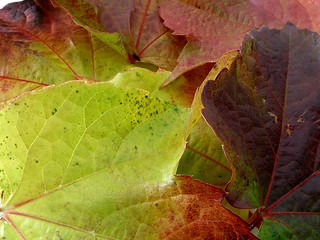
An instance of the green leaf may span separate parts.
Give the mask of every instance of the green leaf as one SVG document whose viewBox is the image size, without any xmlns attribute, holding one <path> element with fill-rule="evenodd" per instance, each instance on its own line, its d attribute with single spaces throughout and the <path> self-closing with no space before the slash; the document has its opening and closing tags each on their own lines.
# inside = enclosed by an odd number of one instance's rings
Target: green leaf
<svg viewBox="0 0 320 240">
<path fill-rule="evenodd" d="M 92 34 L 85 29 L 76 24 L 64 9 L 60 8 L 54 8 L 49 1 L 43 1 L 39 2 L 31 1 L 12 4 L 0 10 L 0 21 L 1 25 L 0 42 L 0 54 L 7 57 L 0 58 L 0 88 L 2 96 L 0 100 L 4 101 L 12 98 L 24 92 L 48 85 L 53 84 L 58 84 L 68 80 L 77 79 L 89 79 L 95 81 L 106 81 L 110 79 L 117 73 L 125 70 L 129 64 L 127 58 L 114 50 L 121 39 L 116 40 L 117 36 L 114 35 L 97 37 L 98 33 L 96 35 Z M 114 41 L 114 48 L 110 47 Z"/>
<path fill-rule="evenodd" d="M 205 121 L 201 118 L 192 130 L 187 144 L 186 149 L 180 161 L 177 173 L 182 174 L 192 175 L 194 179 L 198 179 L 205 182 L 212 184 L 219 187 L 224 188 L 229 181 L 232 173 L 226 158 L 225 158 L 221 143 L 220 142 Z"/>
<path fill-rule="evenodd" d="M 187 128 L 186 135 L 188 143 L 184 154 L 179 164 L 178 173 L 192 175 L 195 179 L 199 179 L 205 182 L 224 188 L 226 184 L 231 178 L 231 170 L 222 150 L 222 145 L 215 135 L 202 118 L 201 114 L 201 110 L 203 107 L 201 100 L 201 95 L 204 85 L 211 79 L 215 79 L 216 77 L 222 70 L 230 68 L 231 64 L 238 55 L 238 51 L 232 51 L 227 53 L 216 62 L 211 70 L 195 93 Z M 167 86 L 175 85 L 181 77 Z"/>
<path fill-rule="evenodd" d="M 175 83 L 169 85 L 163 88 L 160 88 L 161 86 L 166 80 L 170 74 L 170 72 L 163 70 L 156 72 L 151 71 L 146 69 L 135 67 L 136 68 L 131 68 L 126 72 L 120 73 L 115 76 L 110 82 L 116 86 L 126 88 L 136 88 L 145 90 L 149 92 L 151 96 L 157 97 L 166 102 L 170 102 L 180 106 L 186 107 L 190 108 L 192 101 L 194 97 L 194 92 L 192 87 L 188 86 L 188 80 L 182 77 L 178 79 Z M 192 88 L 190 90 L 186 88 Z"/>
<path fill-rule="evenodd" d="M 288 228 L 287 226 L 282 223 L 278 221 L 273 221 L 276 219 L 271 219 L 265 218 L 259 232 L 259 238 L 264 239 L 284 240 L 298 240 L 299 238 L 292 233 Z"/>
<path fill-rule="evenodd" d="M 23 96 L 2 110 L 0 117 L 0 146 L 1 150 L 0 173 L 0 186 L 4 193 L 2 216 L 28 239 L 43 235 L 48 229 L 48 234 L 54 236 L 58 230 L 61 236 L 73 236 L 74 231 L 89 234 L 92 230 L 103 236 L 124 237 L 127 228 L 140 229 L 132 224 L 136 221 L 134 211 L 136 204 L 141 216 L 144 216 L 143 203 L 163 186 L 170 185 L 180 157 L 184 149 L 184 134 L 188 113 L 188 109 L 183 109 L 155 98 L 150 98 L 146 91 L 131 89 L 123 90 L 106 83 L 89 83 L 78 81 L 54 87 L 49 87 L 41 91 Z M 123 219 L 119 227 L 114 221 Z M 120 232 L 114 231 L 113 228 L 120 228 Z M 129 206 L 133 206 L 132 212 Z"/>
</svg>

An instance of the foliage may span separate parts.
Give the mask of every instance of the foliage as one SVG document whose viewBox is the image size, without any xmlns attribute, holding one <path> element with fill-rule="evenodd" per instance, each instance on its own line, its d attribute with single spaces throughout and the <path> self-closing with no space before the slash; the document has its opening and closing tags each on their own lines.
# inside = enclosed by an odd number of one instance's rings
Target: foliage
<svg viewBox="0 0 320 240">
<path fill-rule="evenodd" d="M 320 87 L 319 2 L 315 0 L 286 0 L 258 1 L 236 0 L 199 1 L 195 0 L 71 0 L 26 0 L 20 3 L 12 3 L 0 10 L 0 89 L 1 93 L 0 124 L 0 187 L 1 193 L 0 212 L 1 238 L 7 239 L 258 239 L 318 239 L 320 220 Z"/>
</svg>

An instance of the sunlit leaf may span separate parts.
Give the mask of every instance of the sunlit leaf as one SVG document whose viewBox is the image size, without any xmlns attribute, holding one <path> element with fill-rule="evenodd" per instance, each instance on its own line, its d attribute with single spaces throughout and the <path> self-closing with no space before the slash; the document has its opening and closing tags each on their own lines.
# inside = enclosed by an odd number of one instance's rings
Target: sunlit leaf
<svg viewBox="0 0 320 240">
<path fill-rule="evenodd" d="M 111 228 L 107 222 L 115 217 L 123 220 L 123 230 L 126 225 L 135 228 L 131 223 L 136 220 L 128 218 L 132 214 L 132 210 L 123 215 L 118 213 L 123 208 L 125 213 L 127 207 L 147 200 L 159 187 L 171 183 L 178 161 L 184 149 L 184 132 L 188 111 L 149 97 L 147 92 L 139 90 L 121 90 L 107 83 L 91 84 L 79 81 L 45 89 L 31 95 L 25 95 L 1 111 L 0 121 L 1 151 L 1 188 L 4 192 L 2 213 L 9 224 L 11 219 L 18 229 L 30 239 L 37 228 L 32 231 L 27 229 L 40 220 L 38 234 L 43 234 L 47 227 L 49 231 L 59 231 L 61 236 L 65 234 L 70 237 L 77 230 L 67 226 L 84 229 L 86 234 L 97 229 L 103 236 L 125 234 L 125 230 L 121 233 L 112 232 L 112 228 L 117 227 L 116 221 Z M 49 227 L 53 220 L 55 227 Z M 61 231 L 58 222 L 63 225 Z"/>
<path fill-rule="evenodd" d="M 221 201 L 225 194 L 222 190 L 187 177 L 174 177 L 178 161 L 184 149 L 184 133 L 189 111 L 150 96 L 148 92 L 131 88 L 118 88 L 109 83 L 91 83 L 80 81 L 74 81 L 28 94 L 22 96 L 0 111 L 0 188 L 3 190 L 0 221 L 2 229 L 1 236 L 10 239 L 46 239 L 50 238 L 67 239 L 162 239 L 223 238 L 256 239 L 249 231 L 248 224 L 222 206 Z"/>
</svg>

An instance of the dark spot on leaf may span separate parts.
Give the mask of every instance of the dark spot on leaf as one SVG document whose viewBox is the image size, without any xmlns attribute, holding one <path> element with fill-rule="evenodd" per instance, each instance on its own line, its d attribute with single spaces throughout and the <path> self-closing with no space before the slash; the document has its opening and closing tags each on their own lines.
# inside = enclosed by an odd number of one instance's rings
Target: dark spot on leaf
<svg viewBox="0 0 320 240">
<path fill-rule="evenodd" d="M 52 112 L 52 116 L 53 115 L 57 112 L 57 109 L 55 107 Z"/>
<path fill-rule="evenodd" d="M 139 57 L 136 53 L 133 53 L 132 57 L 134 57 L 132 58 L 138 61 L 141 61 Z"/>
</svg>

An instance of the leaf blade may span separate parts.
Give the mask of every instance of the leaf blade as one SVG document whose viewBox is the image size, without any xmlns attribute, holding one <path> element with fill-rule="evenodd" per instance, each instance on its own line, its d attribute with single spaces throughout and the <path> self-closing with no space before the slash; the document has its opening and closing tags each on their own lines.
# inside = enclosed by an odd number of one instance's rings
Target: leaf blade
<svg viewBox="0 0 320 240">
<path fill-rule="evenodd" d="M 319 75 L 319 57 L 318 34 L 305 29 L 300 31 L 293 24 L 287 24 L 282 31 L 263 27 L 259 31 L 254 30 L 245 38 L 242 48 L 242 56 L 235 61 L 230 69 L 220 73 L 216 80 L 207 83 L 202 96 L 202 100 L 205 107 L 202 112 L 204 116 L 224 145 L 227 157 L 231 161 L 235 172 L 229 188 L 230 192 L 227 198 L 232 203 L 239 207 L 256 207 L 261 209 L 263 218 L 270 216 L 284 223 L 297 236 L 305 236 L 294 220 L 284 220 L 286 215 L 295 214 L 309 219 L 310 229 L 317 224 L 320 211 L 317 203 L 320 193 L 316 186 L 319 182 L 319 117 Z M 316 231 L 311 233 L 312 239 L 318 235 Z"/>
<path fill-rule="evenodd" d="M 164 25 L 173 30 L 176 35 L 187 36 L 188 42 L 178 59 L 178 64 L 170 77 L 169 81 L 173 81 L 175 78 L 189 69 L 197 66 L 206 62 L 215 62 L 224 53 L 231 50 L 238 49 L 245 34 L 253 28 L 259 28 L 264 25 L 271 27 L 281 28 L 283 24 L 289 21 L 302 28 L 308 28 L 314 31 L 319 31 L 318 23 L 320 18 L 315 14 L 320 8 L 318 1 L 304 1 L 304 2 L 293 0 L 287 1 L 277 0 L 265 2 L 257 1 L 217 1 L 213 2 L 209 0 L 203 1 L 173 0 L 175 1 L 163 0 L 160 4 L 160 15 L 164 20 Z"/>
</svg>

